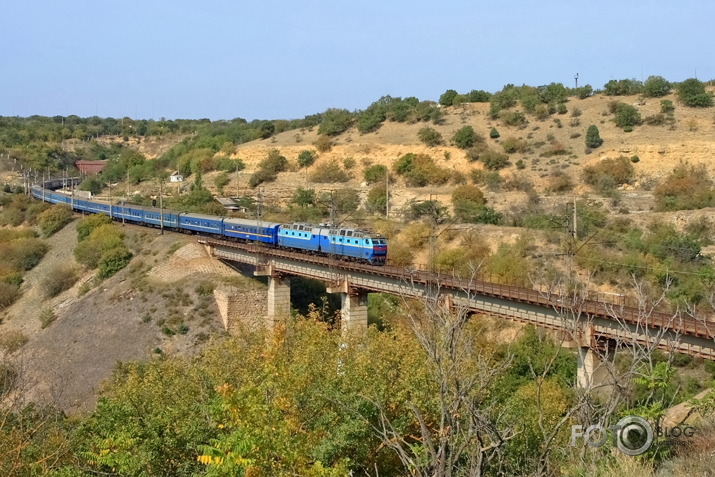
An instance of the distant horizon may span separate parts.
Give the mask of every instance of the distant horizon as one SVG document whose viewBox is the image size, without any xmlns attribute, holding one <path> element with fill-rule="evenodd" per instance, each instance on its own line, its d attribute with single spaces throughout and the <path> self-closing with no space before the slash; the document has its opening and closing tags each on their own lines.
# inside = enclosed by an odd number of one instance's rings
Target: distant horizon
<svg viewBox="0 0 715 477">
<path fill-rule="evenodd" d="M 555 82 L 571 87 L 578 72 L 579 84 L 601 89 L 610 79 L 644 79 L 655 74 L 675 83 L 695 76 L 707 82 L 715 78 L 702 33 L 709 31 L 715 3 L 683 0 L 675 4 L 663 0 L 622 2 L 605 0 L 586 9 L 567 0 L 491 2 L 488 6 L 466 0 L 448 0 L 439 4 L 417 0 L 366 0 L 355 5 L 316 0 L 300 4 L 284 0 L 276 0 L 270 4 L 247 4 L 225 0 L 212 0 L 200 5 L 184 0 L 143 2 L 128 0 L 120 5 L 72 0 L 61 3 L 39 0 L 35 2 L 12 2 L 6 6 L 6 23 L 0 31 L 4 63 L 0 83 L 0 116 L 27 117 L 34 115 L 154 119 L 266 120 L 299 119 L 333 108 L 361 111 L 384 95 L 435 101 L 449 88 L 464 94 L 474 89 L 495 92 L 507 84 L 538 86 Z"/>
</svg>

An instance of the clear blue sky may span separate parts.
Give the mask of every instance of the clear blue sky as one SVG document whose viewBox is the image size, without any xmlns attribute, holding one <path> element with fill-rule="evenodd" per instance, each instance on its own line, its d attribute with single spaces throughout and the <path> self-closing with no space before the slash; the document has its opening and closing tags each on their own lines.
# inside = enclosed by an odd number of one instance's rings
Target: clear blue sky
<svg viewBox="0 0 715 477">
<path fill-rule="evenodd" d="M 384 95 L 436 100 L 446 89 L 499 91 L 505 83 L 540 85 L 558 81 L 572 87 L 577 72 L 580 82 L 600 89 L 607 80 L 661 75 L 674 82 L 696 76 L 702 80 L 715 79 L 713 19 L 715 15 L 715 2 L 700 0 L 513 1 L 421 0 L 319 0 L 227 1 L 143 0 L 106 1 L 6 0 L 3 5 L 0 32 L 0 115 L 91 115 L 140 118 L 283 119 L 299 118 L 331 108 L 362 109 Z"/>
</svg>

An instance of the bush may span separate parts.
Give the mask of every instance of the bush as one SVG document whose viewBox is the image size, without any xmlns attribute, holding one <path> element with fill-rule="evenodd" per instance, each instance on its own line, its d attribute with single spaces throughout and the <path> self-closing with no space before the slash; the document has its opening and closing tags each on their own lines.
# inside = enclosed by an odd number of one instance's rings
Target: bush
<svg viewBox="0 0 715 477">
<path fill-rule="evenodd" d="M 386 211 L 387 201 L 387 193 L 385 185 L 379 184 L 374 186 L 369 190 L 366 201 L 366 209 L 371 212 L 384 215 Z"/>
<path fill-rule="evenodd" d="M 490 170 L 497 170 L 501 169 L 505 167 L 509 164 L 509 158 L 507 154 L 497 152 L 492 150 L 489 150 L 480 155 L 480 159 L 483 163 L 485 167 Z"/>
<path fill-rule="evenodd" d="M 455 188 L 452 194 L 452 202 L 455 217 L 464 222 L 474 223 L 479 222 L 486 210 L 487 201 L 484 195 L 478 187 L 471 185 L 463 185 Z"/>
<path fill-rule="evenodd" d="M 641 82 L 634 79 L 625 79 L 621 80 L 611 80 L 604 85 L 604 94 L 608 96 L 635 95 L 642 92 L 643 86 Z"/>
<path fill-rule="evenodd" d="M 288 169 L 288 161 L 277 149 L 273 149 L 269 153 L 267 157 L 259 163 L 259 170 L 252 174 L 249 180 L 249 186 L 254 187 L 264 182 L 272 182 L 277 178 L 277 174 Z"/>
<path fill-rule="evenodd" d="M 661 113 L 666 114 L 671 114 L 674 112 L 675 108 L 672 101 L 670 100 L 661 100 L 660 105 L 661 103 Z"/>
<path fill-rule="evenodd" d="M 585 143 L 587 148 L 596 148 L 602 145 L 603 141 L 600 137 L 599 131 L 596 125 L 590 125 L 588 129 L 586 134 Z"/>
<path fill-rule="evenodd" d="M 524 114 L 518 111 L 501 111 L 498 116 L 502 123 L 508 126 L 513 126 L 521 128 L 528 126 L 528 121 L 524 115 Z"/>
<path fill-rule="evenodd" d="M 41 289 L 46 297 L 51 298 L 72 287 L 79 278 L 75 269 L 65 265 L 56 265 L 45 274 L 40 284 Z"/>
<path fill-rule="evenodd" d="M 681 103 L 690 107 L 709 107 L 713 105 L 713 95 L 705 90 L 705 83 L 701 82 L 695 78 L 691 78 L 684 81 L 676 86 L 678 97 Z"/>
<path fill-rule="evenodd" d="M 398 159 L 393 167 L 396 173 L 404 177 L 406 185 L 413 187 L 423 187 L 429 184 L 439 185 L 443 185 L 447 183 L 451 176 L 450 172 L 443 168 L 439 167 L 429 155 L 408 153 Z"/>
<path fill-rule="evenodd" d="M 643 95 L 646 97 L 651 97 L 651 98 L 664 96 L 670 93 L 671 88 L 671 84 L 661 76 L 651 76 L 646 79 L 643 85 Z"/>
<path fill-rule="evenodd" d="M 331 108 L 325 111 L 322 116 L 322 120 L 318 130 L 318 134 L 329 136 L 339 135 L 350 127 L 353 123 L 354 117 L 348 110 Z"/>
<path fill-rule="evenodd" d="M 328 183 L 347 182 L 350 178 L 349 174 L 343 170 L 337 160 L 333 159 L 323 163 L 315 167 L 309 177 L 311 182 L 322 183 Z"/>
<path fill-rule="evenodd" d="M 665 124 L 668 121 L 665 115 L 661 113 L 645 117 L 643 121 L 646 125 L 654 126 L 661 125 Z"/>
<path fill-rule="evenodd" d="M 637 108 L 631 105 L 624 103 L 619 103 L 615 112 L 615 121 L 616 125 L 623 128 L 632 127 L 641 124 L 641 116 Z"/>
<path fill-rule="evenodd" d="M 35 267 L 47 252 L 49 248 L 45 242 L 35 238 L 20 238 L 0 246 L 0 263 L 8 265 L 15 271 L 26 271 Z"/>
<path fill-rule="evenodd" d="M 512 154 L 517 152 L 522 153 L 526 152 L 528 148 L 528 142 L 523 139 L 519 139 L 512 137 L 510 137 L 503 140 L 501 144 L 503 148 L 505 153 Z"/>
<path fill-rule="evenodd" d="M 122 269 L 128 264 L 132 257 L 131 252 L 123 245 L 112 249 L 104 253 L 98 263 L 99 271 L 99 278 L 104 279 L 109 278 Z"/>
<path fill-rule="evenodd" d="M 468 149 L 473 146 L 480 140 L 479 137 L 472 127 L 468 125 L 461 128 L 453 135 L 452 140 L 457 147 L 461 149 Z"/>
<path fill-rule="evenodd" d="M 663 182 L 654 189 L 654 194 L 657 210 L 670 210 L 697 209 L 715 205 L 715 191 L 706 168 L 702 165 L 692 166 L 681 162 Z"/>
<path fill-rule="evenodd" d="M 41 325 L 41 329 L 44 329 L 56 320 L 56 315 L 51 308 L 43 308 L 38 318 L 39 318 Z"/>
<path fill-rule="evenodd" d="M 585 99 L 589 97 L 593 94 L 593 89 L 591 85 L 584 85 L 586 86 L 579 87 L 574 89 L 573 91 L 574 95 L 580 99 Z"/>
<path fill-rule="evenodd" d="M 88 176 L 76 187 L 80 190 L 85 191 L 89 191 L 92 195 L 96 195 L 100 193 L 103 188 L 103 184 L 101 180 L 96 176 Z"/>
<path fill-rule="evenodd" d="M 304 150 L 299 153 L 297 160 L 298 166 L 301 168 L 309 167 L 315 162 L 316 158 L 316 152 L 308 150 Z"/>
<path fill-rule="evenodd" d="M 73 212 L 69 205 L 65 204 L 55 204 L 38 216 L 38 223 L 42 231 L 45 236 L 50 236 L 60 230 L 72 220 L 73 216 Z"/>
<path fill-rule="evenodd" d="M 101 214 L 92 214 L 79 220 L 77 224 L 76 229 L 78 236 L 78 241 L 80 242 L 84 240 L 97 228 L 103 225 L 111 224 L 111 219 L 107 215 Z"/>
<path fill-rule="evenodd" d="M 418 139 L 427 146 L 432 147 L 442 144 L 443 140 L 441 133 L 432 128 L 428 127 L 423 127 L 418 132 Z"/>
<path fill-rule="evenodd" d="M 573 182 L 570 176 L 562 171 L 556 169 L 551 172 L 549 176 L 547 190 L 552 192 L 559 193 L 567 192 L 572 190 L 574 186 Z"/>
<path fill-rule="evenodd" d="M 316 148 L 318 152 L 322 153 L 327 152 L 331 150 L 333 144 L 329 136 L 322 134 L 317 136 L 317 139 L 313 144 Z"/>
<path fill-rule="evenodd" d="M 445 106 L 452 106 L 456 97 L 458 96 L 458 91 L 451 89 L 449 89 L 442 94 L 439 99 L 439 104 Z"/>
<path fill-rule="evenodd" d="M 365 169 L 364 174 L 364 180 L 368 183 L 374 183 L 384 181 L 388 171 L 387 167 L 378 163 L 377 165 L 373 165 Z"/>
<path fill-rule="evenodd" d="M 611 193 L 617 186 L 630 183 L 635 179 L 635 172 L 630 159 L 624 155 L 616 159 L 605 159 L 594 165 L 583 168 L 583 178 L 585 182 L 593 187 L 601 193 Z"/>
<path fill-rule="evenodd" d="M 0 349 L 8 353 L 13 353 L 19 349 L 27 343 L 28 339 L 21 331 L 17 330 L 9 330 L 11 331 L 6 331 L 0 334 Z"/>
<path fill-rule="evenodd" d="M 0 309 L 3 309 L 11 305 L 18 298 L 19 294 L 19 287 L 5 282 L 0 282 Z"/>
<path fill-rule="evenodd" d="M 226 172 L 221 172 L 215 177 L 214 182 L 215 187 L 216 187 L 220 194 L 223 194 L 223 191 L 224 187 L 230 183 L 230 179 L 228 173 Z"/>
<path fill-rule="evenodd" d="M 500 137 L 500 135 L 498 131 L 495 127 L 491 127 L 493 128 L 490 131 L 490 135 L 489 133 L 490 138 L 495 139 Z"/>
</svg>

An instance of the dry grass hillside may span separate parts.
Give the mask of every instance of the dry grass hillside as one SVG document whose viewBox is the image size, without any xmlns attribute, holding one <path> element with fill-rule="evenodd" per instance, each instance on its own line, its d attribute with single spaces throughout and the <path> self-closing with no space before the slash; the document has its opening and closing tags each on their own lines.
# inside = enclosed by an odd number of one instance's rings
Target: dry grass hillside
<svg viewBox="0 0 715 477">
<path fill-rule="evenodd" d="M 330 152 L 320 153 L 317 161 L 306 171 L 282 173 L 274 184 L 265 184 L 266 194 L 286 199 L 298 185 L 330 190 L 337 186 L 330 184 L 309 184 L 308 179 L 310 172 L 327 161 L 354 158 L 356 165 L 350 171 L 354 177 L 348 185 L 367 191 L 362 179 L 366 164 L 383 164 L 390 167 L 396 159 L 408 152 L 429 154 L 442 168 L 466 173 L 482 165 L 478 162 L 469 162 L 462 150 L 448 143 L 458 128 L 469 125 L 486 138 L 492 148 L 502 151 L 500 143 L 509 138 L 523 139 L 528 143 L 527 152 L 510 154 L 511 165 L 499 172 L 503 177 L 516 173 L 526 176 L 533 181 L 539 194 L 548 195 L 549 176 L 555 168 L 569 174 L 576 183 L 575 192 L 580 195 L 594 195 L 581 179 L 582 168 L 607 158 L 639 156 L 640 161 L 634 165 L 638 179 L 630 189 L 645 191 L 661 180 L 681 161 L 704 165 L 715 174 L 715 111 L 711 108 L 688 108 L 679 105 L 674 95 L 642 101 L 639 96 L 613 97 L 598 95 L 582 100 L 573 98 L 567 103 L 568 113 L 555 114 L 542 121 L 527 115 L 529 122 L 525 127 L 507 126 L 488 117 L 489 104 L 473 103 L 445 108 L 445 122 L 440 125 L 421 123 L 411 124 L 386 122 L 374 133 L 360 134 L 354 127 L 333 139 L 334 144 Z M 313 144 L 318 136 L 315 128 L 311 130 L 288 131 L 267 139 L 244 144 L 236 148 L 235 156 L 244 160 L 248 167 L 228 186 L 245 190 L 248 177 L 271 149 L 277 149 L 295 166 L 299 153 L 305 149 L 314 150 Z M 643 118 L 660 113 L 660 99 L 670 99 L 676 105 L 673 124 L 652 126 L 644 124 L 627 133 L 615 125 L 609 105 L 613 100 L 635 105 Z M 393 185 L 397 208 L 411 198 L 428 199 L 432 193 L 448 204 L 451 187 L 435 188 L 404 188 L 398 183 Z M 417 132 L 426 125 L 442 133 L 446 145 L 427 147 L 418 140 Z M 588 125 L 597 125 L 604 144 L 589 154 L 585 152 L 585 136 Z M 499 197 L 491 195 L 492 206 L 506 208 L 512 198 L 500 192 Z M 552 148 L 562 148 L 566 153 L 549 157 L 541 157 Z M 500 139 L 488 139 L 492 127 L 498 128 Z M 515 165 L 521 159 L 527 167 L 519 171 Z M 577 117 L 571 116 L 577 107 L 582 113 Z"/>
</svg>

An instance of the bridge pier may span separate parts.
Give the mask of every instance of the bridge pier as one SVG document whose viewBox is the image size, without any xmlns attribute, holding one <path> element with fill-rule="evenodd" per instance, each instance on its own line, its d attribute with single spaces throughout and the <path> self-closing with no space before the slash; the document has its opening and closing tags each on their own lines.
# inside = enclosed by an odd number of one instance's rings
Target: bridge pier
<svg viewBox="0 0 715 477">
<path fill-rule="evenodd" d="M 285 323 L 290 316 L 290 279 L 277 275 L 270 275 L 268 281 L 268 300 L 267 320 L 266 324 L 268 329 L 271 330 L 275 328 L 275 325 L 282 322 Z"/>
<path fill-rule="evenodd" d="M 341 293 L 341 330 L 343 334 L 366 333 L 368 321 L 367 293 L 350 294 L 348 293 Z"/>
<path fill-rule="evenodd" d="M 591 347 L 582 347 L 578 347 L 577 378 L 577 387 L 586 391 L 592 391 L 608 392 L 612 386 L 612 379 L 608 367 L 608 363 L 603 360 L 601 355 Z M 613 361 L 613 352 L 606 355 L 606 360 Z"/>
</svg>

